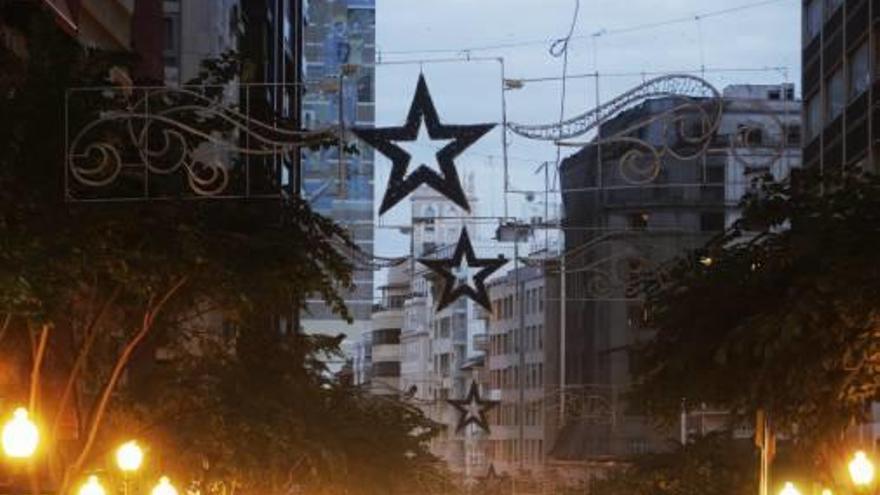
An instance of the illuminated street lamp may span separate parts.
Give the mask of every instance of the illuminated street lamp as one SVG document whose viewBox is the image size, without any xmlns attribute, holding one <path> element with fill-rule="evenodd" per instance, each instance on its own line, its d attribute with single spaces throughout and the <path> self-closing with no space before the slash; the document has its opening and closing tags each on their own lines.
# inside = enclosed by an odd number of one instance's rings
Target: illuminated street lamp
<svg viewBox="0 0 880 495">
<path fill-rule="evenodd" d="M 166 476 L 162 476 L 157 484 L 151 492 L 151 495 L 178 495 L 178 492 L 174 486 L 170 482 L 169 478 Z"/>
<path fill-rule="evenodd" d="M 785 482 L 783 487 L 779 495 L 801 495 L 801 493 L 792 482 Z"/>
<path fill-rule="evenodd" d="M 875 470 L 872 462 L 867 457 L 864 451 L 857 451 L 848 466 L 849 472 L 852 480 L 855 485 L 859 487 L 863 487 L 871 484 L 873 480 Z"/>
<path fill-rule="evenodd" d="M 78 491 L 78 495 L 106 495 L 106 492 L 104 488 L 101 484 L 96 475 L 91 475 Z"/>
<path fill-rule="evenodd" d="M 121 445 L 116 452 L 116 458 L 117 466 L 126 474 L 135 472 L 141 467 L 144 457 L 144 452 L 135 439 Z"/>
<path fill-rule="evenodd" d="M 14 411 L 12 419 L 5 424 L 2 431 L 2 446 L 5 453 L 9 457 L 19 459 L 26 459 L 31 457 L 35 452 L 39 442 L 39 432 L 37 426 L 29 419 L 27 409 L 20 407 Z"/>
</svg>

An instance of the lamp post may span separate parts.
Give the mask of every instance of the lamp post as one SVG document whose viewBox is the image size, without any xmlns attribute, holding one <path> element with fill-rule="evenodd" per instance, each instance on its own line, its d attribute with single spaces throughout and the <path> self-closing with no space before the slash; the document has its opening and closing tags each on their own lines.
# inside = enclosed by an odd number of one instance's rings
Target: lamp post
<svg viewBox="0 0 880 495">
<path fill-rule="evenodd" d="M 14 411 L 12 419 L 5 424 L 2 431 L 2 445 L 4 453 L 9 457 L 15 459 L 28 459 L 33 456 L 39 443 L 39 431 L 36 425 L 29 417 L 27 409 L 20 407 Z"/>
<path fill-rule="evenodd" d="M 96 475 L 90 475 L 85 483 L 81 487 L 78 492 L 78 495 L 106 495 L 106 491 L 100 482 Z"/>
<path fill-rule="evenodd" d="M 162 476 L 157 484 L 151 492 L 151 495 L 178 495 L 178 491 L 176 489 L 171 483 L 167 476 Z"/>
<path fill-rule="evenodd" d="M 864 451 L 857 451 L 848 465 L 849 473 L 853 483 L 857 488 L 862 489 L 872 484 L 874 477 L 875 469 L 873 464 Z"/>
<path fill-rule="evenodd" d="M 129 489 L 130 475 L 136 473 L 140 468 L 144 459 L 144 454 L 143 450 L 135 440 L 131 440 L 121 445 L 116 452 L 116 461 L 118 468 L 123 472 L 123 494 L 128 495 Z"/>
<path fill-rule="evenodd" d="M 797 488 L 792 482 L 785 482 L 783 487 L 779 494 L 780 495 L 801 495 L 801 492 Z"/>
</svg>

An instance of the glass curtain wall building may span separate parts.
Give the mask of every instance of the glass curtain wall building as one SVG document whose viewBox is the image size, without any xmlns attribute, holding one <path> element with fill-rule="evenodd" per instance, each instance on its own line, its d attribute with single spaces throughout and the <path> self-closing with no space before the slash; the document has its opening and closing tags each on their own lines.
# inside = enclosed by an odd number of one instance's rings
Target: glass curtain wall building
<svg viewBox="0 0 880 495">
<path fill-rule="evenodd" d="M 307 128 L 318 128 L 342 122 L 344 128 L 375 125 L 375 0 L 309 0 L 307 10 L 307 25 L 305 31 L 305 93 L 303 101 L 303 125 Z M 302 192 L 317 211 L 332 218 L 348 230 L 364 252 L 373 254 L 374 168 L 374 151 L 369 147 L 358 144 L 358 153 L 340 155 L 335 147 L 303 153 Z M 355 323 L 350 327 L 342 327 L 340 320 L 323 303 L 316 301 L 301 316 L 302 325 L 307 332 L 342 333 L 355 336 L 369 330 L 373 298 L 373 271 L 360 270 L 355 273 L 356 288 L 345 297 Z"/>
</svg>

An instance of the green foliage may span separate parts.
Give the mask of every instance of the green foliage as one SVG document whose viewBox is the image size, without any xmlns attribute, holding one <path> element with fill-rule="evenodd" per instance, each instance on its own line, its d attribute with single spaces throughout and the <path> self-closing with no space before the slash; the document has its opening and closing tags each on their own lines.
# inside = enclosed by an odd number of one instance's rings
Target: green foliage
<svg viewBox="0 0 880 495">
<path fill-rule="evenodd" d="M 878 397 L 880 342 L 877 338 L 880 294 L 880 267 L 875 259 L 880 240 L 880 182 L 876 176 L 856 173 L 820 175 L 816 169 L 800 172 L 793 182 L 763 184 L 758 193 L 746 198 L 744 216 L 737 226 L 699 252 L 676 260 L 663 274 L 664 283 L 650 295 L 649 308 L 658 335 L 638 352 L 640 368 L 634 394 L 636 401 L 657 417 L 672 420 L 678 413 L 681 398 L 727 408 L 749 422 L 758 408 L 768 410 L 777 429 L 813 446 L 839 438 L 839 434 L 852 423 L 865 417 L 867 405 Z M 703 255 L 713 260 L 709 267 L 696 261 Z"/>
<path fill-rule="evenodd" d="M 676 445 L 672 452 L 641 455 L 624 467 L 611 471 L 607 477 L 593 481 L 589 493 L 596 495 L 748 495 L 757 492 L 755 461 L 752 445 L 734 442 L 728 434 L 714 434 L 699 439 L 684 446 Z"/>
<path fill-rule="evenodd" d="M 418 409 L 391 398 L 378 398 L 333 379 L 321 357 L 337 357 L 338 341 L 333 338 L 293 334 L 284 336 L 261 325 L 244 324 L 229 340 L 214 340 L 185 335 L 165 344 L 176 356 L 140 378 L 127 389 L 126 406 L 121 411 L 132 430 L 141 432 L 161 454 L 163 462 L 186 473 L 198 473 L 197 482 L 202 486 L 228 485 L 233 480 L 250 493 L 279 493 L 297 484 L 309 493 L 337 493 L 366 494 L 411 493 L 417 470 L 430 469 L 434 459 L 426 449 L 426 442 L 439 427 L 425 418 Z"/>
</svg>

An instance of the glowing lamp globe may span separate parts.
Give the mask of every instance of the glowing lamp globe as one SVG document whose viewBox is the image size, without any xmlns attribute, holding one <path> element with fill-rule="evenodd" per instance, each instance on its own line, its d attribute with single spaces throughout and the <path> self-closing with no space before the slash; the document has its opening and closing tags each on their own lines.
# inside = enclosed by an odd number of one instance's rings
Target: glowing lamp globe
<svg viewBox="0 0 880 495">
<path fill-rule="evenodd" d="M 116 458 L 117 466 L 124 472 L 128 472 L 128 473 L 136 471 L 141 467 L 144 459 L 144 453 L 142 449 L 136 441 L 132 440 L 121 445 L 116 452 Z"/>
<path fill-rule="evenodd" d="M 106 495 L 106 491 L 99 481 L 97 476 L 91 475 L 78 491 L 78 495 Z"/>
<path fill-rule="evenodd" d="M 850 475 L 854 484 L 858 486 L 866 486 L 872 483 L 874 476 L 874 467 L 872 462 L 867 457 L 864 451 L 857 451 L 848 466 Z"/>
<path fill-rule="evenodd" d="M 28 416 L 28 412 L 25 408 L 21 407 L 14 410 L 13 417 L 3 428 L 2 433 L 2 446 L 6 455 L 12 458 L 21 459 L 25 459 L 31 457 L 35 452 L 39 442 L 39 432 L 37 426 L 32 422 Z"/>
<path fill-rule="evenodd" d="M 167 476 L 162 476 L 159 481 L 159 483 L 155 486 L 151 492 L 151 495 L 178 495 L 178 492 L 172 484 Z"/>
<path fill-rule="evenodd" d="M 801 495 L 800 491 L 798 490 L 792 482 L 785 482 L 783 488 L 780 492 L 780 495 Z"/>
</svg>

